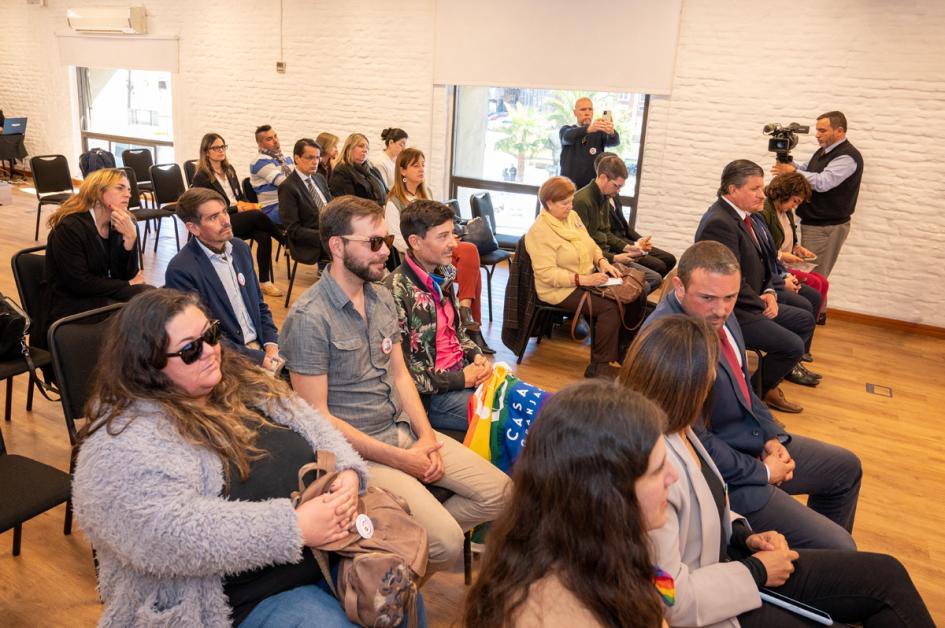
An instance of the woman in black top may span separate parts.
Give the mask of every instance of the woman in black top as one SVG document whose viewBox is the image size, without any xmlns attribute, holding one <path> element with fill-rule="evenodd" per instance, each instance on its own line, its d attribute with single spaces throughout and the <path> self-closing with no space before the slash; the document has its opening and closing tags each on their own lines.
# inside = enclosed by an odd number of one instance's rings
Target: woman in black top
<svg viewBox="0 0 945 628">
<path fill-rule="evenodd" d="M 388 191 L 381 174 L 368 160 L 369 144 L 368 139 L 362 133 L 352 133 L 346 140 L 342 150 L 340 159 L 333 170 L 330 182 L 330 190 L 334 198 L 344 195 L 353 195 L 376 202 L 383 207 L 386 202 Z"/>
<path fill-rule="evenodd" d="M 273 276 L 271 265 L 273 238 L 284 244 L 284 235 L 280 228 L 267 216 L 259 210 L 258 204 L 248 202 L 243 195 L 241 185 L 234 169 L 228 161 L 226 152 L 227 146 L 222 136 L 216 133 L 207 133 L 201 140 L 199 159 L 192 186 L 213 189 L 224 197 L 228 201 L 231 225 L 235 236 L 245 240 L 252 239 L 258 244 L 256 253 L 259 278 L 261 291 L 268 296 L 282 296 L 282 291 L 272 282 Z"/>
<path fill-rule="evenodd" d="M 78 193 L 64 202 L 48 220 L 49 234 L 47 238 L 45 278 L 40 311 L 34 314 L 37 320 L 30 339 L 34 345 L 45 348 L 47 327 L 60 318 L 113 303 L 126 301 L 148 287 L 139 268 L 136 221 L 127 208 L 130 197 L 130 187 L 124 171 L 119 169 L 101 169 L 90 174 L 83 182 Z"/>
</svg>

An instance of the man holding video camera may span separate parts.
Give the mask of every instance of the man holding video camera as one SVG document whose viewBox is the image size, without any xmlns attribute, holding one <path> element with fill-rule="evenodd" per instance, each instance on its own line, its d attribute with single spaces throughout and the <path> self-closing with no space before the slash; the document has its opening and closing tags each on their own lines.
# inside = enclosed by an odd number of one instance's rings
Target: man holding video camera
<svg viewBox="0 0 945 628">
<path fill-rule="evenodd" d="M 836 111 L 830 111 L 818 117 L 816 123 L 816 138 L 820 147 L 808 162 L 795 164 L 776 162 L 771 171 L 776 175 L 798 171 L 808 180 L 812 189 L 811 199 L 800 206 L 796 211 L 801 220 L 801 238 L 803 245 L 817 256 L 815 271 L 828 277 L 850 230 L 850 221 L 855 209 L 863 171 L 863 160 L 859 151 L 846 139 L 847 121 L 843 113 Z"/>
<path fill-rule="evenodd" d="M 593 103 L 589 98 L 583 97 L 575 101 L 574 112 L 577 124 L 564 126 L 558 131 L 562 147 L 560 157 L 561 175 L 570 178 L 578 190 L 585 187 L 596 177 L 595 166 L 595 159 L 609 147 L 619 145 L 620 141 L 619 135 L 614 128 L 611 112 L 605 110 L 602 117 L 594 119 Z"/>
</svg>

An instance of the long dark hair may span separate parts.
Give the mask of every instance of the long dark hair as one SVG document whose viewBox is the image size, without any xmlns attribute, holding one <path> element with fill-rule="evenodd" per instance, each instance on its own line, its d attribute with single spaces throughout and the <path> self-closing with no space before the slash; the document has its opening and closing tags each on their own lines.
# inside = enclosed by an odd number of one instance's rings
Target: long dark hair
<svg viewBox="0 0 945 628">
<path fill-rule="evenodd" d="M 161 288 L 141 293 L 127 303 L 111 322 L 102 351 L 85 414 L 90 419 L 80 432 L 80 441 L 103 427 L 113 436 L 121 433 L 134 418 L 127 416 L 127 410 L 137 402 L 148 401 L 158 405 L 187 442 L 210 449 L 219 455 L 224 464 L 225 479 L 229 483 L 229 463 L 235 465 L 242 480 L 248 477 L 249 463 L 265 454 L 254 445 L 258 427 L 269 423 L 251 407 L 280 401 L 291 393 L 287 385 L 273 378 L 236 352 L 221 347 L 221 380 L 211 392 L 207 404 L 201 404 L 183 393 L 161 370 L 167 365 L 168 340 L 166 323 L 189 307 L 197 307 L 206 313 L 196 294 Z"/>
<path fill-rule="evenodd" d="M 609 382 L 594 380 L 566 387 L 546 403 L 528 435 L 527 446 L 515 467 L 513 489 L 506 509 L 493 525 L 482 569 L 466 600 L 464 626 L 513 626 L 516 610 L 526 601 L 531 584 L 552 574 L 605 626 L 658 627 L 662 619 L 661 605 L 651 578 L 654 569 L 649 556 L 644 519 L 635 496 L 635 482 L 646 473 L 651 451 L 663 432 L 665 416 L 659 408 L 639 394 Z"/>
<path fill-rule="evenodd" d="M 218 139 L 225 144 L 225 140 L 220 134 L 210 132 L 204 135 L 201 141 L 200 145 L 197 168 L 197 172 L 203 172 L 209 179 L 212 183 L 216 176 L 209 158 L 209 154 L 210 146 Z M 231 166 L 225 153 L 224 158 L 221 162 L 220 166 L 224 175 L 228 177 L 231 170 L 235 173 L 235 169 Z"/>
<path fill-rule="evenodd" d="M 719 348 L 718 335 L 703 319 L 676 314 L 655 321 L 640 332 L 629 349 L 618 378 L 619 382 L 630 389 L 642 394 L 655 403 L 668 415 L 667 433 L 677 433 L 692 425 L 698 419 L 706 420 L 712 399 L 711 393 L 715 379 Z"/>
</svg>

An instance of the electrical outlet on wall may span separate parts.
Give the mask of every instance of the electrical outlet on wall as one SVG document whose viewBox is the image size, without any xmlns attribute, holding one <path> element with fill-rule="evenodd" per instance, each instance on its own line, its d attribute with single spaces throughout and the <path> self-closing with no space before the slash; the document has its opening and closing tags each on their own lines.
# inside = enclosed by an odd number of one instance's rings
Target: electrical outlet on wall
<svg viewBox="0 0 945 628">
<path fill-rule="evenodd" d="M 277 61 L 276 65 L 276 69 L 277 73 L 281 73 L 282 74 L 286 73 L 287 64 L 283 61 Z"/>
</svg>

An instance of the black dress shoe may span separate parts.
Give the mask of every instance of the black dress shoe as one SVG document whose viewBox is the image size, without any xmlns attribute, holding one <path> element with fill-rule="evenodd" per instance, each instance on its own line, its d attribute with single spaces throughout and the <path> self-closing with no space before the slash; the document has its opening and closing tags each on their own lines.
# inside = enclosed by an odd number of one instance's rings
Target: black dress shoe
<svg viewBox="0 0 945 628">
<path fill-rule="evenodd" d="M 784 378 L 788 381 L 800 385 L 811 387 L 816 387 L 821 381 L 809 373 L 804 371 L 800 365 L 795 365 L 794 369 Z"/>
<path fill-rule="evenodd" d="M 826 325 L 827 317 L 826 312 L 822 312 L 818 318 L 816 322 L 817 325 Z"/>
<path fill-rule="evenodd" d="M 813 362 L 813 358 L 811 354 L 807 352 L 801 356 L 801 361 L 804 362 L 809 362 L 807 363 Z"/>
<path fill-rule="evenodd" d="M 796 367 L 803 373 L 812 376 L 818 380 L 821 380 L 823 376 L 821 374 L 814 372 L 810 370 L 802 363 L 798 363 Z"/>
</svg>

